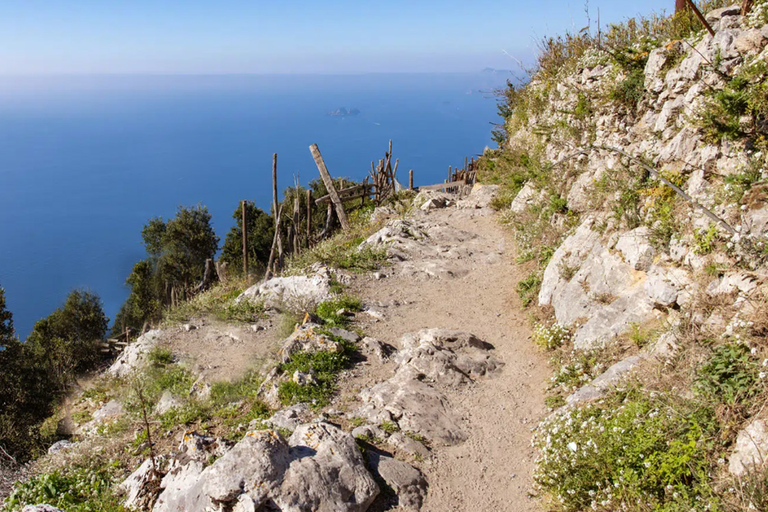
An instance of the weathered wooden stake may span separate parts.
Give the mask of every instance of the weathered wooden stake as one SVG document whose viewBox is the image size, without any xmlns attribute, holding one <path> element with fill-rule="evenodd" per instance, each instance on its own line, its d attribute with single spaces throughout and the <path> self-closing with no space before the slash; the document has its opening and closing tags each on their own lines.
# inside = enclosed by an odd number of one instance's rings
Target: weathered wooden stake
<svg viewBox="0 0 768 512">
<path fill-rule="evenodd" d="M 275 259 L 275 250 L 279 236 L 279 227 L 283 206 L 281 204 L 276 217 L 276 227 L 269 257 L 267 267 L 264 278 L 265 281 L 271 277 L 272 273 L 272 266 Z"/>
<path fill-rule="evenodd" d="M 294 196 L 293 229 L 292 233 L 293 253 L 297 255 L 300 251 L 299 237 L 300 229 L 299 225 L 300 221 L 300 202 L 298 178 L 295 183 Z"/>
<path fill-rule="evenodd" d="M 278 212 L 277 171 L 277 153 L 273 153 L 273 160 L 272 170 L 273 182 L 273 212 Z M 275 218 L 275 230 L 277 237 L 278 261 L 278 266 L 281 267 L 283 262 L 283 252 L 282 239 L 279 227 L 279 219 Z"/>
<path fill-rule="evenodd" d="M 247 214 L 246 203 L 247 203 L 244 199 L 241 203 L 242 235 L 243 270 L 243 274 L 247 279 L 248 273 L 248 263 L 247 240 Z"/>
<path fill-rule="evenodd" d="M 695 14 L 711 35 L 714 37 L 715 33 L 713 29 L 701 12 L 695 4 L 693 0 L 687 0 L 689 7 L 693 10 Z"/>
<path fill-rule="evenodd" d="M 342 203 L 317 145 L 315 144 L 311 144 L 310 149 L 319 171 L 336 211 L 337 217 L 338 217 L 344 231 L 348 231 L 350 227 L 348 219 Z"/>
<path fill-rule="evenodd" d="M 309 188 L 306 191 L 306 242 L 307 248 L 311 247 L 311 228 L 312 206 L 312 192 Z"/>
<path fill-rule="evenodd" d="M 467 157 L 465 157 L 464 162 L 464 171 L 466 172 L 468 169 L 468 161 Z"/>
<path fill-rule="evenodd" d="M 409 190 L 413 190 L 414 189 L 413 180 L 413 169 L 409 170 Z"/>
</svg>

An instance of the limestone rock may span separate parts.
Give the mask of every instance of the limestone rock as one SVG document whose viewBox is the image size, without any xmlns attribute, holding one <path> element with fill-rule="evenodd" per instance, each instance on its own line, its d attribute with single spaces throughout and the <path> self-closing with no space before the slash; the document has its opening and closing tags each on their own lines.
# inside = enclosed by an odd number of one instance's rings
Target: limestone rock
<svg viewBox="0 0 768 512">
<path fill-rule="evenodd" d="M 387 440 L 387 443 L 394 448 L 411 456 L 411 457 L 424 459 L 430 455 L 429 449 L 422 443 L 401 432 L 393 433 Z"/>
<path fill-rule="evenodd" d="M 653 247 L 649 241 L 650 230 L 646 227 L 642 226 L 626 233 L 619 238 L 616 247 L 622 254 L 629 265 L 636 270 L 647 270 L 652 263 L 655 252 Z"/>
<path fill-rule="evenodd" d="M 393 246 L 398 247 L 403 245 L 408 246 L 415 240 L 423 240 L 427 238 L 427 233 L 419 227 L 413 222 L 400 219 L 396 219 L 390 221 L 381 229 L 372 235 L 360 244 L 361 248 L 369 247 L 388 246 Z"/>
<path fill-rule="evenodd" d="M 510 210 L 514 213 L 522 213 L 527 207 L 527 206 L 533 202 L 537 194 L 537 192 L 532 183 L 527 182 L 519 192 L 511 203 Z"/>
<path fill-rule="evenodd" d="M 182 405 L 181 401 L 168 390 L 166 390 L 162 395 L 155 407 L 154 411 L 156 415 L 162 415 L 169 411 Z"/>
<path fill-rule="evenodd" d="M 60 440 L 50 446 L 47 451 L 48 454 L 54 454 L 62 451 L 66 451 L 74 447 L 77 443 L 72 442 L 68 440 Z"/>
<path fill-rule="evenodd" d="M 472 187 L 470 194 L 465 198 L 457 202 L 457 207 L 460 208 L 477 209 L 489 207 L 491 203 L 498 193 L 499 185 L 490 185 L 475 183 Z"/>
<path fill-rule="evenodd" d="M 311 412 L 309 408 L 306 404 L 298 404 L 280 410 L 273 414 L 266 422 L 274 427 L 294 431 L 300 424 L 305 423 L 311 418 Z"/>
<path fill-rule="evenodd" d="M 62 510 L 47 504 L 40 504 L 38 505 L 28 505 L 23 508 L 22 512 L 63 512 Z"/>
<path fill-rule="evenodd" d="M 351 433 L 353 437 L 367 439 L 372 440 L 376 439 L 380 440 L 384 440 L 389 437 L 388 433 L 379 427 L 378 426 L 369 424 L 370 425 L 362 425 L 353 429 Z"/>
<path fill-rule="evenodd" d="M 111 376 L 119 378 L 126 377 L 133 371 L 144 364 L 146 359 L 146 355 L 160 342 L 162 335 L 162 331 L 158 330 L 151 330 L 141 336 L 134 342 L 128 345 L 122 353 L 107 371 Z"/>
<path fill-rule="evenodd" d="M 768 456 L 768 422 L 764 419 L 755 419 L 744 429 L 738 434 L 734 450 L 729 460 L 729 472 L 738 477 L 744 476 L 747 472 L 755 466 L 760 467 L 764 465 Z"/>
<path fill-rule="evenodd" d="M 396 349 L 391 345 L 371 337 L 364 337 L 361 342 L 362 350 L 365 355 L 371 356 L 375 356 L 379 362 L 385 362 Z"/>
<path fill-rule="evenodd" d="M 583 402 L 597 399 L 605 395 L 609 388 L 616 385 L 622 381 L 630 371 L 631 371 L 642 361 L 648 357 L 642 353 L 641 355 L 632 356 L 616 363 L 607 369 L 604 373 L 597 377 L 589 384 L 581 388 L 566 398 L 566 405 L 571 406 Z"/>
<path fill-rule="evenodd" d="M 427 494 L 428 484 L 423 474 L 416 468 L 409 464 L 371 450 L 367 452 L 369 466 L 374 473 L 379 475 L 394 492 L 397 496 L 397 505 L 403 509 L 417 511 L 421 509 Z"/>
<path fill-rule="evenodd" d="M 123 415 L 123 408 L 121 403 L 115 400 L 112 400 L 93 413 L 93 418 L 95 422 L 103 422 L 115 419 Z"/>
<path fill-rule="evenodd" d="M 710 23 L 715 23 L 721 20 L 722 18 L 732 16 L 737 16 L 741 14 L 741 7 L 737 4 L 733 4 L 733 5 L 722 8 L 715 9 L 708 12 L 705 15 L 706 20 Z"/>
<path fill-rule="evenodd" d="M 737 292 L 745 295 L 749 295 L 756 288 L 758 283 L 756 278 L 750 275 L 742 273 L 731 273 L 713 281 L 707 287 L 706 291 L 710 296 L 722 295 L 726 295 Z"/>
<path fill-rule="evenodd" d="M 331 280 L 331 273 L 327 267 L 316 265 L 311 268 L 312 273 L 308 275 L 300 275 L 285 277 L 275 277 L 263 283 L 255 285 L 247 289 L 236 299 L 238 303 L 246 299 L 253 302 L 262 301 L 266 307 L 279 309 L 286 308 L 297 311 L 308 311 L 321 302 L 328 300 L 331 296 L 330 284 Z"/>
<path fill-rule="evenodd" d="M 323 334 L 316 332 L 319 326 L 315 324 L 306 324 L 295 330 L 283 343 L 281 350 L 281 357 L 284 362 L 288 361 L 292 355 L 298 352 L 325 352 L 338 353 L 343 351 L 343 347 L 339 342 L 334 340 Z"/>
<path fill-rule="evenodd" d="M 413 200 L 417 204 L 421 204 L 419 208 L 423 211 L 427 211 L 435 209 L 445 208 L 455 205 L 453 197 L 443 193 L 430 191 L 420 192 L 418 196 Z"/>
<path fill-rule="evenodd" d="M 440 329 L 426 329 L 404 335 L 401 342 L 402 348 L 394 358 L 397 365 L 393 377 L 359 393 L 364 404 L 355 414 L 373 423 L 395 421 L 401 429 L 414 432 L 437 444 L 453 445 L 464 441 L 467 436 L 456 413 L 451 409 L 445 396 L 438 388 L 442 386 L 453 387 L 465 384 L 500 367 L 500 363 L 488 353 L 491 346 L 469 333 Z"/>
</svg>

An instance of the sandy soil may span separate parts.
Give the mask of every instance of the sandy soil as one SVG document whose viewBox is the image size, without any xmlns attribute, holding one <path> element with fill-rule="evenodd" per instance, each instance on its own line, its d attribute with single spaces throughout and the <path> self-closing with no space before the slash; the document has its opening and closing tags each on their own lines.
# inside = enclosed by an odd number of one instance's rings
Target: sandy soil
<svg viewBox="0 0 768 512">
<path fill-rule="evenodd" d="M 451 403 L 465 418 L 469 440 L 458 446 L 437 449 L 434 456 L 421 465 L 431 483 L 425 510 L 437 512 L 452 511 L 520 511 L 539 510 L 543 507 L 530 495 L 535 454 L 530 444 L 531 430 L 546 413 L 543 393 L 549 373 L 546 359 L 530 342 L 530 326 L 515 291 L 516 283 L 523 277 L 514 262 L 513 244 L 494 216 L 480 210 L 459 210 L 452 208 L 433 211 L 426 217 L 439 235 L 434 239 L 436 257 L 426 256 L 447 270 L 436 277 L 410 272 L 414 262 L 400 263 L 383 271 L 388 277 L 379 280 L 371 276 L 359 277 L 353 286 L 354 292 L 373 308 L 384 314 L 383 322 L 357 315 L 366 333 L 399 347 L 401 334 L 434 327 L 458 329 L 471 332 L 495 346 L 495 355 L 504 361 L 505 367 L 495 375 L 449 395 Z M 461 243 L 461 251 L 453 254 L 452 240 Z"/>
</svg>

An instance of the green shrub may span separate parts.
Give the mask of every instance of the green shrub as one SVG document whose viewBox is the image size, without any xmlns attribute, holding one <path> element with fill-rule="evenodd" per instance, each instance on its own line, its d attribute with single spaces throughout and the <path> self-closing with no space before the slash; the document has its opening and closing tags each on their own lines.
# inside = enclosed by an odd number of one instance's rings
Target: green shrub
<svg viewBox="0 0 768 512">
<path fill-rule="evenodd" d="M 300 385 L 290 380 L 281 383 L 278 389 L 278 395 L 283 404 L 290 405 L 305 402 L 317 407 L 326 406 L 336 389 L 336 380 L 339 373 L 352 366 L 352 357 L 356 352 L 356 346 L 339 338 L 334 338 L 342 347 L 341 352 L 329 352 L 325 351 L 311 352 L 299 352 L 292 355 L 288 362 L 282 364 L 277 368 L 290 379 L 297 372 L 312 374 L 316 382 L 312 384 Z"/>
<path fill-rule="evenodd" d="M 626 393 L 614 393 L 597 403 L 575 408 L 543 422 L 535 435 L 534 444 L 541 452 L 535 476 L 537 482 L 555 498 L 565 511 L 598 510 L 670 511 L 685 510 L 708 510 L 719 503 L 709 486 L 708 472 L 712 469 L 713 450 L 708 438 L 715 425 L 712 412 L 689 403 L 673 403 L 671 397 L 646 395 L 637 389 Z"/>
<path fill-rule="evenodd" d="M 611 100 L 633 112 L 636 110 L 638 105 L 644 94 L 644 82 L 645 76 L 642 68 L 636 68 L 627 74 L 625 78 L 617 84 L 610 92 L 609 96 Z"/>
<path fill-rule="evenodd" d="M 96 468 L 75 467 L 35 476 L 27 482 L 17 485 L 12 493 L 5 501 L 5 507 L 10 511 L 19 511 L 26 505 L 31 505 L 45 503 L 70 512 L 128 512 L 121 504 L 120 500 L 112 493 L 113 481 L 113 475 L 110 468 Z"/>
<path fill-rule="evenodd" d="M 316 306 L 315 314 L 324 321 L 326 325 L 333 327 L 341 327 L 346 326 L 349 322 L 349 318 L 344 314 L 339 314 L 340 311 L 344 311 L 354 313 L 362 310 L 362 304 L 361 299 L 347 295 L 334 299 L 322 302 Z"/>
<path fill-rule="evenodd" d="M 545 350 L 552 350 L 561 346 L 570 341 L 572 335 L 569 328 L 559 323 L 556 323 L 549 326 L 542 324 L 537 324 L 534 329 L 532 335 L 533 340 L 536 345 Z"/>
<path fill-rule="evenodd" d="M 537 271 L 533 271 L 524 279 L 518 282 L 516 287 L 518 295 L 523 303 L 523 307 L 529 307 L 537 298 L 540 290 L 542 279 L 541 273 Z"/>
<path fill-rule="evenodd" d="M 698 392 L 711 399 L 730 404 L 739 403 L 756 395 L 759 389 L 757 385 L 759 381 L 759 365 L 746 345 L 731 343 L 716 347 L 708 361 L 700 367 L 697 373 L 696 388 Z"/>
<path fill-rule="evenodd" d="M 713 222 L 707 230 L 694 229 L 694 240 L 695 244 L 694 249 L 695 254 L 704 255 L 711 253 L 715 249 L 718 235 L 717 227 Z"/>
</svg>

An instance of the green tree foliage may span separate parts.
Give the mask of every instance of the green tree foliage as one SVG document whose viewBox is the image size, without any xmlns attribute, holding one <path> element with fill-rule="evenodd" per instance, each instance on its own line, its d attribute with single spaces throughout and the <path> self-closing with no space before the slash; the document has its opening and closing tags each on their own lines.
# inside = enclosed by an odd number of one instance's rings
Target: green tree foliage
<svg viewBox="0 0 768 512">
<path fill-rule="evenodd" d="M 248 238 L 247 242 L 249 257 L 249 271 L 260 273 L 265 270 L 268 260 L 274 234 L 274 218 L 262 210 L 258 208 L 251 202 L 246 201 L 246 218 Z M 232 227 L 226 236 L 222 251 L 221 259 L 229 264 L 230 271 L 237 271 L 242 269 L 242 203 L 240 203 L 232 216 L 236 221 L 236 225 Z"/>
<path fill-rule="evenodd" d="M 62 307 L 55 310 L 51 315 L 38 321 L 27 339 L 26 343 L 37 359 L 45 361 L 60 389 L 64 390 L 76 374 L 93 369 L 99 361 L 98 344 L 106 335 L 108 319 L 104 313 L 100 298 L 91 292 L 80 290 L 75 290 L 70 293 Z"/>
<path fill-rule="evenodd" d="M 135 264 L 125 283 L 131 288 L 131 293 L 116 316 L 113 331 L 120 331 L 129 327 L 140 331 L 146 323 L 152 323 L 158 320 L 163 308 L 172 303 L 172 291 L 179 298 L 185 298 L 190 290 L 202 279 L 207 259 L 213 258 L 218 248 L 219 239 L 211 226 L 211 216 L 205 206 L 199 205 L 193 207 L 179 207 L 175 217 L 166 221 L 161 218 L 153 218 L 143 227 L 142 236 L 148 258 Z"/>
<path fill-rule="evenodd" d="M 0 288 L 0 444 L 7 451 L 22 459 L 29 457 L 40 444 L 39 424 L 53 412 L 53 407 L 76 373 L 93 368 L 100 361 L 96 343 L 106 334 L 107 321 L 98 296 L 89 292 L 78 290 L 71 292 L 63 306 L 36 324 L 26 343 L 21 343 L 16 337 L 13 329 L 12 316 L 5 306 L 4 291 Z"/>
</svg>

